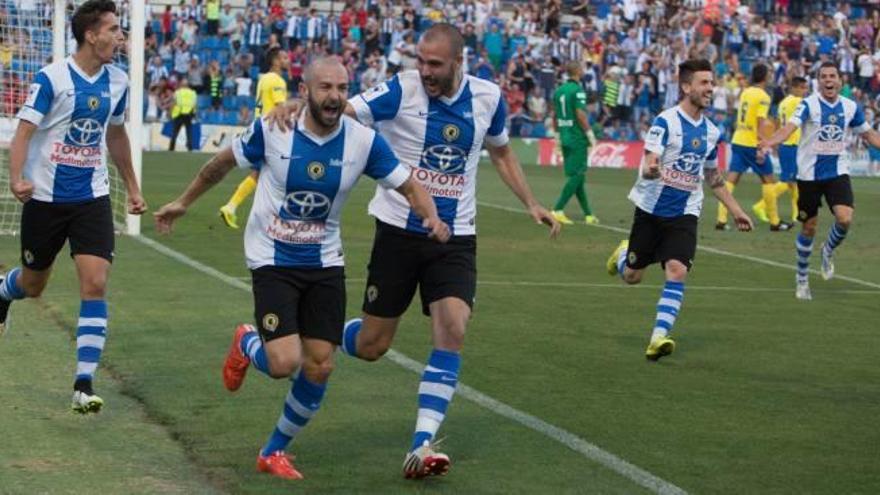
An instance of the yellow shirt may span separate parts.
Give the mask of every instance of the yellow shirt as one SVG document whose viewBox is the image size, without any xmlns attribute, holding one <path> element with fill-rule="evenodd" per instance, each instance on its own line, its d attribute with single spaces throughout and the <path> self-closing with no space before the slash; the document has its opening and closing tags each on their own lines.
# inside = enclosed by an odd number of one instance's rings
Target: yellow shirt
<svg viewBox="0 0 880 495">
<path fill-rule="evenodd" d="M 736 128 L 732 141 L 732 144 L 751 147 L 757 147 L 758 143 L 757 127 L 759 118 L 765 118 L 768 116 L 770 104 L 770 97 L 763 89 L 753 86 L 745 89 L 741 94 L 739 99 Z"/>
<path fill-rule="evenodd" d="M 259 80 L 257 86 L 255 116 L 258 117 L 269 112 L 274 108 L 276 104 L 286 101 L 287 97 L 287 86 L 285 80 L 278 74 L 274 72 L 269 72 L 262 75 Z"/>
<path fill-rule="evenodd" d="M 784 126 L 794 114 L 796 109 L 802 100 L 802 98 L 792 95 L 787 95 L 779 105 L 778 112 L 779 116 L 780 126 Z M 781 144 L 798 146 L 801 136 L 801 130 L 799 126 L 790 136 L 787 140 Z"/>
<path fill-rule="evenodd" d="M 172 118 L 176 118 L 180 115 L 190 115 L 194 113 L 197 101 L 197 94 L 190 88 L 179 88 L 174 92 L 175 102 L 171 114 Z"/>
</svg>

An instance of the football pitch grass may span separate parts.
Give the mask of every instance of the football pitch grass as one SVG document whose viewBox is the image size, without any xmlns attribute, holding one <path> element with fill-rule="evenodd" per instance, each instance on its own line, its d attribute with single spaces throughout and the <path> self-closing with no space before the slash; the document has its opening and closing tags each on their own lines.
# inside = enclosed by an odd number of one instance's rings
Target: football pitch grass
<svg viewBox="0 0 880 495">
<path fill-rule="evenodd" d="M 770 233 L 764 224 L 755 233 L 714 232 L 715 200 L 707 197 L 700 233 L 698 252 L 674 334 L 679 345 L 674 355 L 654 364 L 643 359 L 662 280 L 659 267 L 652 267 L 642 287 L 626 287 L 605 273 L 604 261 L 629 227 L 633 208 L 626 199 L 635 171 L 590 170 L 587 189 L 603 227 L 569 226 L 555 242 L 527 218 L 489 164 L 479 175 L 478 300 L 463 354 L 461 382 L 474 390 L 456 397 L 440 434 L 454 465 L 448 477 L 417 482 L 402 480 L 400 469 L 415 421 L 418 374 L 398 364 L 407 357 L 422 363 L 430 351 L 428 323 L 414 303 L 395 337 L 396 358 L 368 364 L 340 355 L 322 409 L 290 448 L 307 480 L 291 483 L 255 473 L 255 456 L 277 419 L 290 384 L 251 371 L 242 389 L 234 395 L 223 390 L 219 371 L 235 324 L 253 320 L 241 235 L 222 226 L 215 213 L 243 175 L 237 171 L 197 203 L 169 237 L 158 237 L 146 217 L 142 234 L 179 254 L 176 259 L 146 243 L 120 236 L 110 286 L 109 339 L 95 385 L 108 404 L 100 416 L 83 418 L 69 412 L 78 304 L 75 274 L 65 247 L 43 299 L 13 304 L 10 330 L 0 343 L 0 493 L 352 493 L 651 493 L 637 482 L 695 493 L 880 493 L 880 432 L 880 375 L 876 363 L 880 297 L 880 180 L 854 179 L 857 210 L 851 234 L 836 254 L 838 273 L 852 280 L 812 278 L 813 302 L 794 300 L 794 233 Z M 342 222 L 347 262 L 349 316 L 359 313 L 374 221 L 364 213 L 374 185 L 364 178 L 350 198 Z M 153 211 L 179 193 L 208 155 L 147 153 L 144 158 L 145 195 Z M 540 200 L 551 205 L 562 184 L 561 170 L 525 165 L 527 175 Z M 0 237 L 0 264 L 18 265 L 18 238 Z M 759 185 L 751 175 L 735 190 L 743 205 L 758 199 Z M 819 267 L 818 247 L 831 222 L 824 209 L 811 266 Z M 780 199 L 780 210 L 789 215 L 788 196 Z M 472 400 L 479 392 L 498 402 Z M 568 216 L 578 219 L 573 201 Z"/>
</svg>

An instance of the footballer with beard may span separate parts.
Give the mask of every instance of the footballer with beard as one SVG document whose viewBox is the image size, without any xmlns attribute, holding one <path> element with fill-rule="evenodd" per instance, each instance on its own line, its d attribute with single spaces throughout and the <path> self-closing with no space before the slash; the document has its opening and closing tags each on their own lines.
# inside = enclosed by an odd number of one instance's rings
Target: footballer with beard
<svg viewBox="0 0 880 495">
<path fill-rule="evenodd" d="M 638 178 L 629 195 L 636 208 L 629 238 L 622 241 L 608 259 L 607 268 L 610 275 L 620 276 L 626 284 L 640 284 L 647 266 L 659 262 L 665 273 L 665 283 L 657 306 L 652 333 L 645 355 L 648 360 L 656 361 L 674 351 L 675 343 L 669 335 L 681 308 L 687 274 L 691 268 L 696 251 L 697 225 L 703 201 L 702 182 L 708 183 L 715 197 L 729 209 L 740 231 L 750 231 L 753 223 L 726 188 L 717 164 L 720 131 L 703 113 L 712 100 L 714 81 L 712 66 L 707 60 L 691 59 L 679 65 L 680 103 L 660 113 L 654 120 L 645 140 L 645 153 Z"/>
</svg>

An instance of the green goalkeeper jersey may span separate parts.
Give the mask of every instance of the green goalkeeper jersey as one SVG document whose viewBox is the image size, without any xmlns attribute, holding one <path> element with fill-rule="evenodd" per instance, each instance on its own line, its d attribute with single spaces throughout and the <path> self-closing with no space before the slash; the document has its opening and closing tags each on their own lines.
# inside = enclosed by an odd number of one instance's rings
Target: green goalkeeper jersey
<svg viewBox="0 0 880 495">
<path fill-rule="evenodd" d="M 586 112 L 586 94 L 581 85 L 574 81 L 568 81 L 557 88 L 553 97 L 558 136 L 561 142 L 562 147 L 585 147 L 590 145 L 585 131 L 581 126 L 577 118 L 576 110 L 580 109 Z"/>
</svg>

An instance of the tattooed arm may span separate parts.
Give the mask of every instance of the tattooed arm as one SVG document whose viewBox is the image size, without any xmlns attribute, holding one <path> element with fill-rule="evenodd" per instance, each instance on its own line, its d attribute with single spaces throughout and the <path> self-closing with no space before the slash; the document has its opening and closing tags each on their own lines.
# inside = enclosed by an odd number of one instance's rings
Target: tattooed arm
<svg viewBox="0 0 880 495">
<path fill-rule="evenodd" d="M 237 163 L 231 148 L 226 148 L 211 158 L 200 170 L 197 175 L 182 194 L 176 199 L 160 208 L 154 215 L 158 232 L 164 234 L 171 232 L 174 221 L 185 214 L 188 207 L 197 200 L 200 196 L 222 180 Z"/>
<path fill-rule="evenodd" d="M 704 168 L 705 183 L 709 185 L 715 197 L 723 204 L 727 207 L 734 219 L 739 230 L 744 231 L 750 231 L 753 227 L 752 221 L 740 206 L 725 186 L 725 179 L 721 172 L 716 168 Z"/>
</svg>

